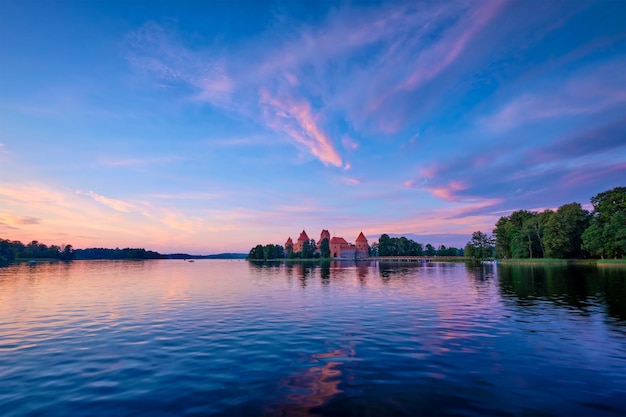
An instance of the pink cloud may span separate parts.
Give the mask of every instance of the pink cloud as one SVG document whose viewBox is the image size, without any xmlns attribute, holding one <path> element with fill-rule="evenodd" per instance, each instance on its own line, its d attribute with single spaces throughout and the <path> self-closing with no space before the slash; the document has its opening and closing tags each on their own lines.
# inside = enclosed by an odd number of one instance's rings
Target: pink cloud
<svg viewBox="0 0 626 417">
<path fill-rule="evenodd" d="M 438 197 L 447 201 L 457 201 L 459 197 L 458 198 L 457 192 L 467 189 L 468 187 L 466 184 L 460 181 L 453 181 L 443 186 L 435 187 L 423 187 L 423 189 L 430 191 L 434 195 Z"/>
<path fill-rule="evenodd" d="M 341 157 L 335 148 L 331 139 L 324 133 L 317 120 L 317 116 L 313 114 L 309 103 L 305 101 L 301 100 L 286 99 L 280 100 L 271 96 L 267 90 L 262 90 L 261 95 L 260 102 L 264 109 L 265 122 L 272 129 L 284 132 L 299 143 L 308 148 L 311 153 L 320 159 L 323 163 L 341 167 L 342 163 Z"/>
<path fill-rule="evenodd" d="M 414 90 L 429 80 L 435 77 L 454 62 L 460 55 L 477 32 L 490 22 L 506 2 L 499 0 L 481 2 L 480 6 L 470 11 L 454 28 L 450 30 L 448 35 L 438 42 L 421 57 L 416 63 L 418 68 L 407 77 L 397 88 L 400 90 Z"/>
<path fill-rule="evenodd" d="M 41 223 L 43 219 L 29 216 L 21 216 L 10 214 L 0 214 L 0 224 L 14 228 L 17 226 L 33 225 L 37 225 Z"/>
<path fill-rule="evenodd" d="M 370 102 L 367 108 L 367 114 L 371 115 L 378 111 L 385 102 L 404 91 L 415 91 L 436 77 L 454 63 L 460 56 L 477 33 L 494 18 L 506 2 L 500 1 L 484 1 L 477 8 L 471 9 L 462 16 L 455 25 L 444 31 L 441 39 L 431 44 L 414 56 L 407 56 L 401 53 L 391 54 L 390 68 L 412 68 L 408 74 L 403 73 L 397 74 L 401 81 L 381 91 L 380 95 Z M 396 113 L 395 120 L 387 118 L 381 121 L 380 129 L 387 133 L 394 133 L 404 126 L 404 118 Z"/>
<path fill-rule="evenodd" d="M 362 182 L 359 179 L 347 177 L 343 176 L 344 177 L 341 177 L 342 182 L 343 182 L 348 185 L 358 185 Z"/>
<path fill-rule="evenodd" d="M 477 7 L 463 3 L 414 5 L 410 3 L 400 3 L 371 7 L 338 7 L 317 27 L 301 25 L 289 29 L 293 36 L 277 39 L 270 33 L 261 36 L 234 52 L 211 45 L 205 50 L 189 49 L 163 27 L 150 22 L 129 35 L 129 62 L 166 83 L 186 83 L 198 90 L 194 97 L 244 117 L 256 120 L 273 130 L 285 133 L 298 144 L 303 145 L 326 165 L 341 166 L 342 160 L 332 141 L 323 130 L 320 115 L 330 112 L 344 111 L 347 122 L 358 127 L 361 121 L 369 119 L 383 131 L 394 132 L 404 125 L 406 116 L 403 112 L 377 114 L 372 111 L 364 112 L 363 108 L 377 109 L 370 104 L 383 97 L 380 103 L 407 90 L 415 90 L 453 64 L 467 47 L 476 34 L 491 19 L 503 2 L 480 2 Z M 367 48 L 374 48 L 374 58 L 366 66 L 354 61 Z M 343 142 L 345 150 L 354 150 L 358 144 L 351 139 Z M 329 63 L 338 70 L 329 73 Z M 255 103 L 252 98 L 261 95 L 261 101 Z M 315 97 L 315 113 L 310 107 Z M 441 39 L 433 44 L 431 39 Z M 450 21 L 456 22 L 448 28 Z"/>
</svg>

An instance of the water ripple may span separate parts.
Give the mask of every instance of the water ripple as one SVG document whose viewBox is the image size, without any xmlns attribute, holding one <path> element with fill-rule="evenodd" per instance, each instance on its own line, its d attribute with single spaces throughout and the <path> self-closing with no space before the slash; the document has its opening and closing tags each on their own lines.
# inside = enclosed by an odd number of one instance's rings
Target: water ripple
<svg viewBox="0 0 626 417">
<path fill-rule="evenodd" d="M 566 271 L 490 268 L 473 270 L 458 264 L 399 265 L 370 264 L 288 265 L 255 265 L 240 261 L 81 262 L 0 268 L 0 415 L 6 416 L 55 416 L 302 415 L 626 415 L 626 312 L 626 283 L 622 273 L 580 276 L 572 286 Z"/>
</svg>

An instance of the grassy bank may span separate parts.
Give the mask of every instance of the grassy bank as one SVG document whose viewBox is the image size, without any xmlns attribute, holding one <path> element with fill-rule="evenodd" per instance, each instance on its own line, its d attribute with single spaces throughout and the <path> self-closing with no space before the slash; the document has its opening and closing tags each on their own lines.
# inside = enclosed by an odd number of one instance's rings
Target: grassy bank
<svg viewBox="0 0 626 417">
<path fill-rule="evenodd" d="M 598 266 L 619 266 L 626 267 L 626 259 L 602 259 L 596 261 Z"/>
<path fill-rule="evenodd" d="M 569 259 L 539 258 L 533 259 L 508 259 L 498 260 L 498 263 L 503 264 L 512 264 L 519 265 L 517 264 L 540 265 L 594 265 L 603 266 L 601 265 L 610 266 L 608 265 L 626 266 L 626 259 Z"/>
</svg>

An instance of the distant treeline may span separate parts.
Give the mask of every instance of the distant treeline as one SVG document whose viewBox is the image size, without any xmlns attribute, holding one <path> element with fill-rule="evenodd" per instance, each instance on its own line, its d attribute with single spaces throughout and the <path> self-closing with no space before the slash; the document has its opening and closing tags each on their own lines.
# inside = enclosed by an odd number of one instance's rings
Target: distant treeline
<svg viewBox="0 0 626 417">
<path fill-rule="evenodd" d="M 623 258 L 626 254 L 626 187 L 617 187 L 611 190 L 600 193 L 590 199 L 594 210 L 590 212 L 582 208 L 581 204 L 575 202 L 563 205 L 556 210 L 546 210 L 539 212 L 519 210 L 499 219 L 491 237 L 476 231 L 465 250 L 478 253 L 480 258 L 496 257 L 500 259 L 517 258 L 550 258 L 563 259 L 586 258 Z"/>
<path fill-rule="evenodd" d="M 166 259 L 167 255 L 160 254 L 160 253 L 139 248 L 110 249 L 106 248 L 89 248 L 85 249 L 74 249 L 75 259 L 80 260 L 113 260 L 136 259 Z"/>
<path fill-rule="evenodd" d="M 168 259 L 227 259 L 244 259 L 248 256 L 246 254 L 238 253 L 224 253 L 209 255 L 194 255 L 177 253 L 175 254 L 171 254 L 163 255 Z"/>
<path fill-rule="evenodd" d="M 430 244 L 423 245 L 403 236 L 398 238 L 394 237 L 390 237 L 386 234 L 382 234 L 379 239 L 378 243 L 373 243 L 371 250 L 372 255 L 377 256 L 464 256 L 464 250 L 452 247 L 448 247 L 441 245 L 437 248 Z"/>
<path fill-rule="evenodd" d="M 27 244 L 17 241 L 13 241 L 0 239 L 0 266 L 4 266 L 13 262 L 17 259 L 31 259 L 40 258 L 65 260 L 68 261 L 74 259 L 74 251 L 71 245 L 64 245 L 60 246 L 54 245 L 48 246 L 35 240 Z"/>
<path fill-rule="evenodd" d="M 167 255 L 163 255 L 153 251 L 148 251 L 142 248 L 107 249 L 103 248 L 73 249 L 72 245 L 46 245 L 35 240 L 27 244 L 21 243 L 23 242 L 0 239 L 0 265 L 5 266 L 17 260 L 47 259 L 69 261 L 76 259 L 84 260 L 107 259 L 113 260 L 128 259 L 162 259 L 167 258 Z"/>
<path fill-rule="evenodd" d="M 211 255 L 192 255 L 179 253 L 175 254 L 162 254 L 142 248 L 117 248 L 113 249 L 107 248 L 99 248 L 73 249 L 72 245 L 64 245 L 60 246 L 54 245 L 48 246 L 37 241 L 33 241 L 27 245 L 19 241 L 13 241 L 0 239 L 0 266 L 5 266 L 18 260 L 47 259 L 68 261 L 75 260 L 129 260 L 152 259 L 244 259 L 247 255 L 238 253 L 226 253 Z"/>
</svg>

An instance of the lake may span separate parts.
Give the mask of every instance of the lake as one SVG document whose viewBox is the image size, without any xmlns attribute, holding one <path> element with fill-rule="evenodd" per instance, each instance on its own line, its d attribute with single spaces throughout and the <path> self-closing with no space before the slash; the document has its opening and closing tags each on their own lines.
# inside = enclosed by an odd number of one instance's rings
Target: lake
<svg viewBox="0 0 626 417">
<path fill-rule="evenodd" d="M 626 269 L 613 267 L 484 266 L 476 268 L 454 263 L 402 264 L 364 263 L 294 264 L 253 264 L 245 261 L 184 260 L 86 261 L 0 267 L 0 415 L 5 416 L 338 416 L 499 415 L 626 416 Z"/>
</svg>

